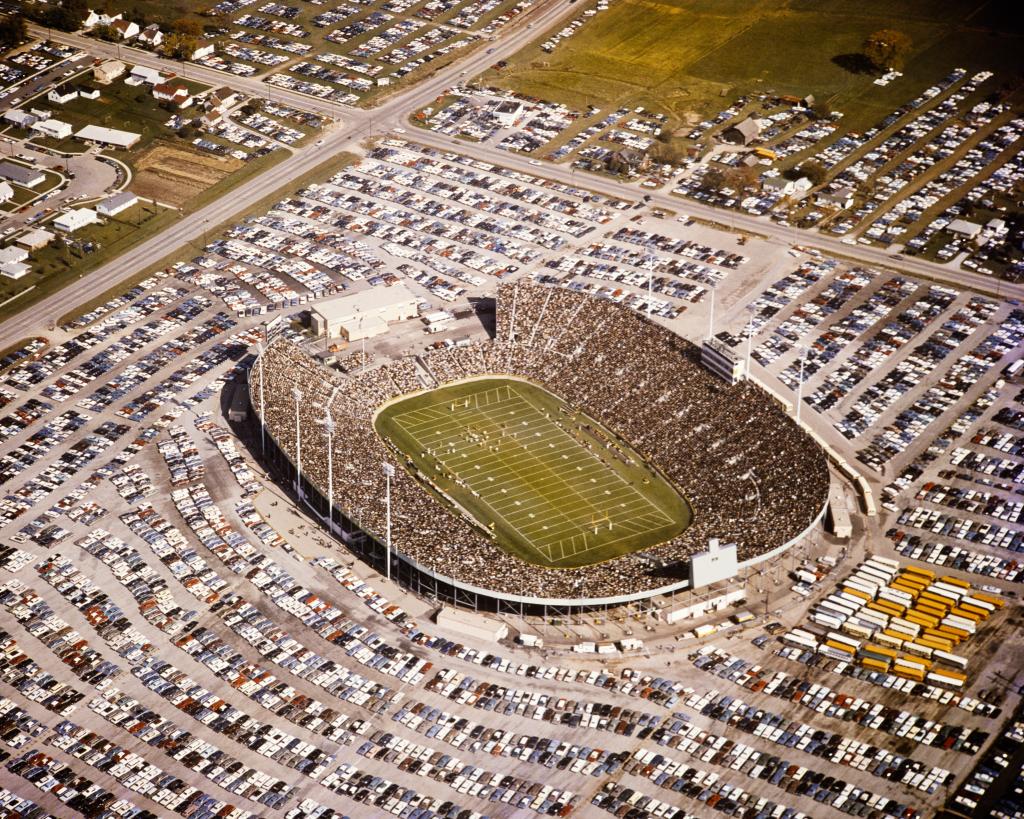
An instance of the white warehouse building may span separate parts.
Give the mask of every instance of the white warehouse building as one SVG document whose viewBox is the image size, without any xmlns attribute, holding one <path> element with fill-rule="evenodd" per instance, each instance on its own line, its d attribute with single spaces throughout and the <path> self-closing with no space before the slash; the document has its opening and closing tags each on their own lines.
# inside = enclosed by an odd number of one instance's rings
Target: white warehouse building
<svg viewBox="0 0 1024 819">
<path fill-rule="evenodd" d="M 311 310 L 312 326 L 316 334 L 331 337 L 342 337 L 351 342 L 380 335 L 387 332 L 389 323 L 414 318 L 418 313 L 418 298 L 401 283 L 387 287 L 376 287 L 354 294 L 326 300 L 315 305 Z"/>
</svg>

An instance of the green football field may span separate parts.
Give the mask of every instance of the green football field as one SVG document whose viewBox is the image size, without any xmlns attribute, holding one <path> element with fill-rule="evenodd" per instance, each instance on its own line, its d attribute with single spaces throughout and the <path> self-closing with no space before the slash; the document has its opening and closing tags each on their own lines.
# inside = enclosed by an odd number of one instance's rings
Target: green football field
<svg viewBox="0 0 1024 819">
<path fill-rule="evenodd" d="M 661 543 L 684 530 L 692 517 L 689 505 L 661 475 L 653 470 L 623 442 L 589 418 L 573 411 L 551 394 L 535 385 L 508 378 L 488 378 L 441 388 L 391 404 L 377 416 L 376 429 L 406 456 L 409 468 L 438 495 L 462 508 L 503 548 L 526 561 L 548 567 L 570 568 L 593 564 Z"/>
</svg>

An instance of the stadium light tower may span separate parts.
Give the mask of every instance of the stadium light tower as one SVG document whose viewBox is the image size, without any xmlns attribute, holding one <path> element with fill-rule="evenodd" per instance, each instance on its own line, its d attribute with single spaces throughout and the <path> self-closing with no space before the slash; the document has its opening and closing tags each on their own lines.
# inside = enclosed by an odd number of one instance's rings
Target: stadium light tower
<svg viewBox="0 0 1024 819">
<path fill-rule="evenodd" d="M 799 426 L 801 418 L 802 394 L 804 375 L 804 366 L 807 349 L 804 345 L 797 345 L 800 352 L 799 359 L 800 366 L 799 371 L 799 376 L 797 397 L 796 420 Z"/>
<path fill-rule="evenodd" d="M 748 305 L 746 309 L 748 310 L 747 333 L 746 358 L 746 378 L 750 381 L 751 354 L 753 325 L 753 316 L 756 308 L 752 305 Z"/>
<path fill-rule="evenodd" d="M 298 499 L 301 503 L 302 497 L 302 470 L 301 447 L 301 437 L 299 415 L 299 409 L 303 394 L 301 390 L 297 387 L 293 387 L 292 394 L 295 401 L 295 436 L 297 467 L 297 472 L 296 491 Z"/>
<path fill-rule="evenodd" d="M 259 367 L 260 391 L 260 415 L 261 437 L 261 455 L 265 457 L 265 443 L 266 433 L 265 412 L 264 389 L 264 380 L 263 359 L 264 349 L 262 343 L 257 342 L 257 346 Z"/>
<path fill-rule="evenodd" d="M 654 240 L 653 237 L 645 244 L 645 249 L 644 260 L 648 267 L 648 285 L 647 316 L 651 319 L 653 302 L 653 271 L 657 258 L 653 250 Z"/>
<path fill-rule="evenodd" d="M 325 428 L 327 435 L 327 443 L 328 449 L 327 454 L 328 476 L 328 529 L 329 533 L 333 538 L 333 435 L 335 427 L 329 404 L 325 409 L 325 416 L 319 423 Z"/>
<path fill-rule="evenodd" d="M 386 479 L 386 577 L 390 582 L 391 576 L 391 557 L 392 535 L 391 506 L 391 480 L 395 473 L 395 469 L 392 464 L 385 462 L 381 466 Z"/>
<path fill-rule="evenodd" d="M 710 284 L 709 287 L 711 295 L 710 303 L 709 326 L 708 339 L 713 338 L 713 332 L 715 305 L 715 298 L 716 288 L 714 284 Z"/>
</svg>

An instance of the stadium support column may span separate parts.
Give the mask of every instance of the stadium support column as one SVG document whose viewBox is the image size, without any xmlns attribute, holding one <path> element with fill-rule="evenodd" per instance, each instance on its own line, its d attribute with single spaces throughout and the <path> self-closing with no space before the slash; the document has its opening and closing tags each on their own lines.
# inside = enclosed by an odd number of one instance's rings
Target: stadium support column
<svg viewBox="0 0 1024 819">
<path fill-rule="evenodd" d="M 394 466 L 388 463 L 383 463 L 382 466 L 386 481 L 386 553 L 385 557 L 386 571 L 386 579 L 391 580 L 391 558 L 392 536 L 391 497 L 391 478 L 395 475 L 395 470 Z"/>
<path fill-rule="evenodd" d="M 296 485 L 296 492 L 298 500 L 301 504 L 303 494 L 302 491 L 302 470 L 301 447 L 301 438 L 299 412 L 300 404 L 303 397 L 303 393 L 298 387 L 292 388 L 292 394 L 295 401 L 295 437 L 297 476 Z"/>
</svg>

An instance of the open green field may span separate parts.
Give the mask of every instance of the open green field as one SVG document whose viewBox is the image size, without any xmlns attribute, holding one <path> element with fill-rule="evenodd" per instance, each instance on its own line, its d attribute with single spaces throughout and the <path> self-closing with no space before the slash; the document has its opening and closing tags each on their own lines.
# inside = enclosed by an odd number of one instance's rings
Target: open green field
<svg viewBox="0 0 1024 819">
<path fill-rule="evenodd" d="M 957 67 L 993 70 L 1001 83 L 1020 79 L 1020 51 L 1024 43 L 1021 25 L 1010 4 L 996 0 L 908 0 L 904 2 L 829 0 L 619 0 L 586 22 L 576 35 L 560 44 L 551 55 L 539 50 L 546 33 L 514 57 L 503 71 L 488 70 L 482 81 L 580 108 L 591 103 L 604 109 L 640 105 L 670 114 L 676 126 L 696 121 L 727 107 L 739 94 L 770 91 L 801 96 L 811 94 L 847 114 L 844 124 L 856 129 L 869 125 Z M 856 58 L 867 35 L 880 28 L 896 28 L 910 37 L 914 45 L 903 69 L 905 76 L 885 88 L 873 85 L 873 76 L 858 72 Z"/>
<path fill-rule="evenodd" d="M 509 378 L 487 378 L 448 386 L 402 400 L 384 409 L 374 422 L 379 435 L 393 443 L 425 478 L 466 511 L 508 552 L 526 561 L 550 568 L 573 568 L 601 562 L 664 542 L 686 529 L 692 517 L 690 507 L 671 485 L 621 442 L 584 415 L 575 412 L 541 387 Z"/>
</svg>

